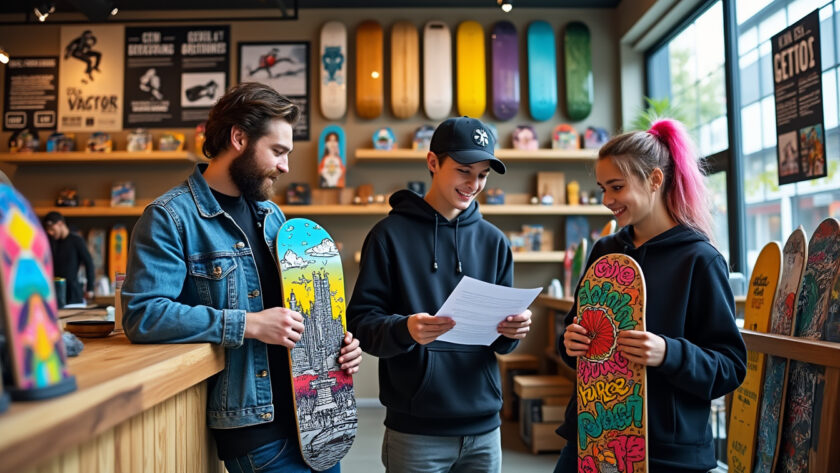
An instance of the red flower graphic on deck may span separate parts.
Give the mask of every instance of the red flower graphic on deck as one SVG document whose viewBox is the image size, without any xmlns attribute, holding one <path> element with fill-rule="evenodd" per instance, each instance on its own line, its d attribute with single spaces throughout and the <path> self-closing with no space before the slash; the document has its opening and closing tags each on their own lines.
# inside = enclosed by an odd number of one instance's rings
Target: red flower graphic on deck
<svg viewBox="0 0 840 473">
<path fill-rule="evenodd" d="M 595 308 L 588 308 L 583 310 L 580 320 L 580 325 L 586 329 L 588 335 L 591 340 L 589 348 L 584 356 L 585 359 L 592 361 L 602 361 L 610 358 L 615 348 L 616 340 L 616 328 L 612 321 L 608 316 L 606 310 Z"/>
</svg>

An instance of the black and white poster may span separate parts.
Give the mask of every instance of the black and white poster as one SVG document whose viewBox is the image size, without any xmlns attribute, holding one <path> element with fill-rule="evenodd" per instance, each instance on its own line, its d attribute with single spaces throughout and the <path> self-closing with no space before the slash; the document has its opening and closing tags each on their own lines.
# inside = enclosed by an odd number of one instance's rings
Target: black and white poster
<svg viewBox="0 0 840 473">
<path fill-rule="evenodd" d="M 229 26 L 198 26 L 194 27 L 126 27 L 125 42 L 125 127 L 188 127 L 205 121 L 210 109 L 227 88 L 227 72 L 229 68 Z"/>
<path fill-rule="evenodd" d="M 780 185 L 827 176 L 823 109 L 819 11 L 816 10 L 771 38 L 776 116 L 778 173 L 778 181 Z"/>
<path fill-rule="evenodd" d="M 261 42 L 259 43 L 239 43 L 239 53 L 238 82 L 257 82 L 271 86 L 279 93 L 288 98 L 300 108 L 301 115 L 294 129 L 294 140 L 309 140 L 309 96 L 308 92 L 309 82 L 309 42 Z"/>
<path fill-rule="evenodd" d="M 57 127 L 58 57 L 14 57 L 7 63 L 5 78 L 3 120 L 3 131 L 13 131 L 22 129 L 51 130 Z"/>
<path fill-rule="evenodd" d="M 111 25 L 85 25 L 83 26 L 62 26 L 60 35 L 61 57 L 59 64 L 59 76 L 58 131 L 63 132 L 86 131 L 117 131 L 122 130 L 124 27 Z"/>
</svg>

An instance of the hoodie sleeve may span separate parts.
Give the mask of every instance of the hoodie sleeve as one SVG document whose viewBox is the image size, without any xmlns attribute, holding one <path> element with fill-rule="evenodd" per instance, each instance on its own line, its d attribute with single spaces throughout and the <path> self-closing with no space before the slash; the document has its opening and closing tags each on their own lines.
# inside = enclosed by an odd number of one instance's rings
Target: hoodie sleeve
<svg viewBox="0 0 840 473">
<path fill-rule="evenodd" d="M 370 232 L 364 242 L 359 273 L 350 303 L 347 308 L 347 320 L 348 328 L 360 342 L 361 347 L 365 352 L 381 358 L 387 358 L 405 353 L 412 349 L 416 344 L 409 332 L 407 326 L 408 316 L 388 313 L 391 279 L 389 271 L 390 265 L 388 255 L 381 243 L 376 237 L 375 232 Z"/>
<path fill-rule="evenodd" d="M 676 389 L 686 391 L 707 400 L 715 399 L 736 389 L 744 379 L 746 371 L 746 347 L 734 320 L 734 300 L 727 279 L 728 272 L 723 256 L 717 255 L 699 274 L 695 274 L 691 287 L 688 287 L 690 312 L 686 320 L 685 338 L 672 338 L 664 336 L 667 348 L 663 364 L 656 368 Z"/>
<path fill-rule="evenodd" d="M 500 268 L 498 274 L 495 284 L 508 287 L 513 287 L 513 260 L 511 250 L 505 239 L 502 244 L 500 245 L 499 252 L 499 264 Z M 490 346 L 496 353 L 505 354 L 512 352 L 519 345 L 519 340 L 509 338 L 505 336 L 499 336 Z"/>
</svg>

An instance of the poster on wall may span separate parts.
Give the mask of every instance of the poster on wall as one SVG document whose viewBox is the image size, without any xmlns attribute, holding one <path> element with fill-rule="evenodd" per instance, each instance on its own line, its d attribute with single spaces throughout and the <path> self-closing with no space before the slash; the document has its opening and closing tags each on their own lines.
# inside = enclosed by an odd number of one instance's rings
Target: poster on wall
<svg viewBox="0 0 840 473">
<path fill-rule="evenodd" d="M 84 25 L 82 26 L 62 26 L 60 37 L 61 58 L 59 63 L 58 130 L 62 132 L 85 131 L 118 131 L 122 129 L 123 79 L 124 50 L 123 52 L 124 26 Z"/>
<path fill-rule="evenodd" d="M 229 26 L 199 26 L 193 27 L 126 27 L 125 38 L 125 105 L 124 122 L 126 127 L 189 127 L 206 120 L 208 112 L 227 88 L 227 72 L 229 68 Z"/>
<path fill-rule="evenodd" d="M 309 42 L 268 42 L 250 43 L 239 43 L 239 51 L 238 82 L 258 82 L 271 86 L 279 93 L 287 97 L 300 108 L 301 116 L 294 129 L 294 140 L 309 140 L 309 96 L 308 92 L 309 76 Z"/>
<path fill-rule="evenodd" d="M 23 129 L 50 130 L 56 128 L 57 118 L 58 57 L 17 57 L 10 59 L 6 68 L 4 94 L 3 125 L 3 131 L 13 131 Z"/>
<path fill-rule="evenodd" d="M 811 13 L 771 38 L 773 63 L 777 140 L 778 180 L 779 185 L 825 177 L 827 173 L 823 109 L 819 9 Z"/>
</svg>

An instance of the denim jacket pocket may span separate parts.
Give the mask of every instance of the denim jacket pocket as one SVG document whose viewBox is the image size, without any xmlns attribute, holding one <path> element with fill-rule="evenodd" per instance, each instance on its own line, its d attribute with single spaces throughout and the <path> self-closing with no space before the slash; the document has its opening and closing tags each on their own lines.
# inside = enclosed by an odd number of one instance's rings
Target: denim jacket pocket
<svg viewBox="0 0 840 473">
<path fill-rule="evenodd" d="M 233 255 L 201 255 L 190 258 L 188 265 L 189 274 L 194 283 L 202 305 L 217 307 L 221 308 L 230 305 L 225 302 L 236 301 L 235 275 L 234 271 L 237 267 L 237 262 Z"/>
</svg>

